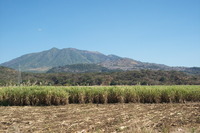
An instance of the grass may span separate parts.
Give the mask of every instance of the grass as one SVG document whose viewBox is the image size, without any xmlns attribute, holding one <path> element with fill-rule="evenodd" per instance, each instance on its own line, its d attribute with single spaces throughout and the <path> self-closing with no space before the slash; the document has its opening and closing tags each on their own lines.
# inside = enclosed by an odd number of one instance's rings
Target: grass
<svg viewBox="0 0 200 133">
<path fill-rule="evenodd" d="M 17 87 L 4 87 L 0 88 L 0 105 L 8 106 L 17 105 L 34 105 L 32 106 L 41 105 L 64 105 L 70 103 L 80 103 L 78 104 L 91 103 L 103 104 L 110 103 L 175 103 L 196 102 L 200 102 L 200 86 L 77 86 L 65 87 L 59 86 L 55 87 L 51 86 L 19 86 Z"/>
<path fill-rule="evenodd" d="M 0 105 L 11 105 L 9 106 L 16 105 L 21 105 L 19 106 L 28 105 L 36 106 L 39 105 L 63 105 L 68 104 L 68 93 L 63 90 L 56 87 L 39 87 L 35 86 L 33 87 L 11 87 L 1 88 L 0 91 Z"/>
</svg>

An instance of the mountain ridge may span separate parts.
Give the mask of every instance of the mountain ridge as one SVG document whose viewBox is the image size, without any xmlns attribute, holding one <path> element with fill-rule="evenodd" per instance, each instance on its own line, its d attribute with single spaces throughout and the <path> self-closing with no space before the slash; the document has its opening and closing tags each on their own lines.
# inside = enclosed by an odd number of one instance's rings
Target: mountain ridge
<svg viewBox="0 0 200 133">
<path fill-rule="evenodd" d="M 98 63 L 104 61 L 108 59 L 111 59 L 111 56 L 110 58 L 107 56 L 98 52 L 92 51 L 80 50 L 73 48 L 67 48 L 59 49 L 54 47 L 49 50 L 45 50 L 45 51 L 27 54 L 23 55 L 19 57 L 9 61 L 1 64 L 1 66 L 9 67 L 14 69 L 18 69 L 19 64 L 21 65 L 21 69 L 24 71 L 30 71 L 39 69 L 43 69 L 45 68 L 49 69 L 53 67 L 60 66 L 75 64 L 88 63 Z"/>
<path fill-rule="evenodd" d="M 4 63 L 0 64 L 2 66 L 12 68 L 17 70 L 20 64 L 22 72 L 23 71 L 36 72 L 45 72 L 49 70 L 54 68 L 54 70 L 59 70 L 59 72 L 69 72 L 67 71 L 69 70 L 78 72 L 79 70 L 73 70 L 73 67 L 67 65 L 84 64 L 94 64 L 92 68 L 96 68 L 98 67 L 94 65 L 98 65 L 99 68 L 94 70 L 96 70 L 101 71 L 100 66 L 103 68 L 106 68 L 110 70 L 121 70 L 125 71 L 130 70 L 139 70 L 143 69 L 148 70 L 172 70 L 185 72 L 191 74 L 200 74 L 200 67 L 171 67 L 166 65 L 153 63 L 149 63 L 138 61 L 130 58 L 118 57 L 120 56 L 109 54 L 111 55 L 106 55 L 99 52 L 95 51 L 80 50 L 75 48 L 66 48 L 60 49 L 53 47 L 53 48 L 39 52 L 26 54 L 14 59 Z M 86 69 L 84 70 L 79 66 L 81 72 L 82 71 L 90 72 Z M 71 67 L 67 70 L 64 66 Z"/>
</svg>

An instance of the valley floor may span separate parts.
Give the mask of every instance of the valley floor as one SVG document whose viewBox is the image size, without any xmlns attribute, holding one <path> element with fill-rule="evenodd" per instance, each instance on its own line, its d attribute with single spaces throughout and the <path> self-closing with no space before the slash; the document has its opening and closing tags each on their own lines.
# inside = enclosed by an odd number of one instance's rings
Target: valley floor
<svg viewBox="0 0 200 133">
<path fill-rule="evenodd" d="M 88 132 L 118 132 L 151 133 L 162 132 L 166 133 L 170 132 L 175 133 L 200 133 L 200 103 L 171 104 L 134 104 L 129 104 L 71 104 L 64 106 L 0 106 L 0 132 L 7 132 L 11 133 L 13 132 L 17 133 L 22 132 L 43 132 L 47 133 L 52 132 L 58 132 L 62 133 L 69 132 L 77 132 L 81 133 Z"/>
</svg>

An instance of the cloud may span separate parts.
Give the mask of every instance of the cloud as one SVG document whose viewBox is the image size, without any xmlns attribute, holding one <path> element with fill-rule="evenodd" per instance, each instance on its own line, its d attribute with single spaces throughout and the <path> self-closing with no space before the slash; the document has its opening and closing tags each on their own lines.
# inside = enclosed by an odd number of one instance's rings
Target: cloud
<svg viewBox="0 0 200 133">
<path fill-rule="evenodd" d="M 40 32 L 44 30 L 42 28 L 38 28 L 37 31 Z"/>
</svg>

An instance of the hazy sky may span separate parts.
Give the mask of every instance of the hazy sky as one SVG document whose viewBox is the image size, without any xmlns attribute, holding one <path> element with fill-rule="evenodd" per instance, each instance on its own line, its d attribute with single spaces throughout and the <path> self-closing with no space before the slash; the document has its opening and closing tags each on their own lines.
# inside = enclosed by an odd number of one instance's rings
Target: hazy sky
<svg viewBox="0 0 200 133">
<path fill-rule="evenodd" d="M 124 57 L 128 57 L 139 61 L 164 64 L 172 66 L 196 66 L 200 67 L 200 0 L 0 0 L 0 63 L 4 62 L 28 53 L 44 51 L 53 48 L 51 47 L 66 48 L 70 47 L 85 50 L 98 51 L 105 54 L 113 54 Z"/>
</svg>

